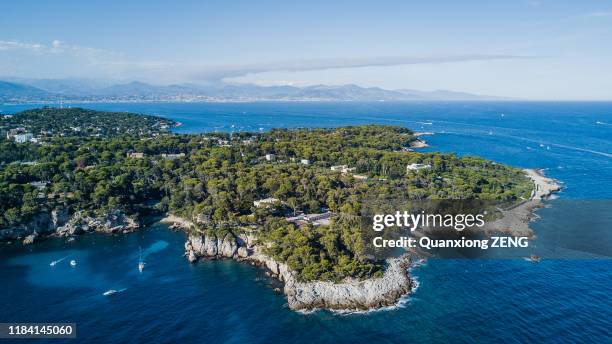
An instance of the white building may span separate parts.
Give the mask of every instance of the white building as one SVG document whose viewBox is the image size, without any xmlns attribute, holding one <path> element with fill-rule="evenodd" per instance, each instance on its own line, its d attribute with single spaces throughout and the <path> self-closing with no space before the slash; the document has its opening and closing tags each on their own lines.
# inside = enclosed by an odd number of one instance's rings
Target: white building
<svg viewBox="0 0 612 344">
<path fill-rule="evenodd" d="M 268 161 L 274 161 L 276 158 L 275 154 L 272 154 L 270 153 L 265 155 L 265 159 Z"/>
<path fill-rule="evenodd" d="M 267 198 L 259 200 L 253 202 L 254 206 L 259 208 L 260 207 L 268 206 L 269 205 L 273 205 L 280 202 L 278 199 L 270 197 L 271 198 Z"/>
<path fill-rule="evenodd" d="M 185 153 L 180 153 L 178 154 L 161 154 L 162 156 L 162 158 L 169 160 L 174 160 L 180 158 L 185 157 Z"/>
<path fill-rule="evenodd" d="M 411 171 L 427 169 L 431 169 L 431 165 L 429 164 L 414 163 L 407 165 L 406 169 L 408 170 L 406 171 Z"/>
<path fill-rule="evenodd" d="M 307 159 L 302 159 L 301 158 L 300 163 L 304 165 L 309 165 L 310 163 L 311 162 Z"/>
<path fill-rule="evenodd" d="M 35 182 L 30 182 L 29 184 L 34 187 L 38 189 L 45 189 L 48 184 L 48 182 L 42 181 L 37 181 Z"/>
<path fill-rule="evenodd" d="M 14 135 L 14 139 L 16 143 L 24 143 L 30 141 L 34 139 L 33 134 L 29 133 L 24 133 L 26 134 L 20 134 Z"/>
<path fill-rule="evenodd" d="M 350 168 L 346 165 L 336 165 L 338 166 L 333 166 L 331 167 L 331 171 L 334 171 L 344 173 L 352 172 L 356 170 L 356 168 Z"/>
<path fill-rule="evenodd" d="M 297 225 L 301 225 L 306 223 L 310 223 L 315 226 L 324 225 L 329 225 L 331 222 L 331 218 L 335 216 L 335 214 L 328 211 L 324 213 L 302 214 L 293 217 L 289 217 L 285 218 L 286 221 L 296 223 Z"/>
</svg>

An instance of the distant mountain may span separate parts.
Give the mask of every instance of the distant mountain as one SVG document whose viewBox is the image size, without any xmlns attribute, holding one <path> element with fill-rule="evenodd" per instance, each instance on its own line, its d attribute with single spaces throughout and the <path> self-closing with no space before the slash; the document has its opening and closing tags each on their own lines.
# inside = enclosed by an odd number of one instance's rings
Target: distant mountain
<svg viewBox="0 0 612 344">
<path fill-rule="evenodd" d="M 45 91 L 58 95 L 83 96 L 94 94 L 99 89 L 113 85 L 114 83 L 109 81 L 80 78 L 50 79 L 37 79 L 10 77 L 0 77 L 0 79 L 13 83 L 26 85 L 38 88 Z"/>
<path fill-rule="evenodd" d="M 396 90 L 406 96 L 431 100 L 498 100 L 507 100 L 511 98 L 507 98 L 494 96 L 479 95 L 463 92 L 452 91 L 446 90 L 424 91 L 406 89 Z"/>
<path fill-rule="evenodd" d="M 399 90 L 388 90 L 376 87 L 363 87 L 351 84 L 338 86 L 318 85 L 302 87 L 288 86 L 262 86 L 250 84 L 227 84 L 223 83 L 202 85 L 192 84 L 154 85 L 137 81 L 119 84 L 83 79 L 42 79 L 38 80 L 24 79 L 12 79 L 11 82 L 1 82 L 4 87 L 0 89 L 0 99 L 20 101 L 34 101 L 60 99 L 67 101 L 253 101 L 431 101 L 454 100 L 499 100 L 504 98 L 478 95 L 468 93 L 442 90 L 430 91 L 422 91 L 405 89 Z"/>
<path fill-rule="evenodd" d="M 41 100 L 50 98 L 53 95 L 48 92 L 38 88 L 27 85 L 3 81 L 0 80 L 0 101 L 4 102 L 9 101 L 35 99 L 41 99 Z"/>
</svg>

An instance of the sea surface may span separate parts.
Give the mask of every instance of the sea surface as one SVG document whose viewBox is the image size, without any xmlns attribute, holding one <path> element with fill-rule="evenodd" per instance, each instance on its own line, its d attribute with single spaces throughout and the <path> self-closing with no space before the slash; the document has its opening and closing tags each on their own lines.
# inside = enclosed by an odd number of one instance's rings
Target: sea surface
<svg viewBox="0 0 612 344">
<path fill-rule="evenodd" d="M 70 242 L 65 239 L 49 240 L 25 247 L 20 244 L 0 244 L 0 322 L 77 322 L 77 336 L 82 342 L 223 343 L 366 343 L 377 342 L 404 343 L 526 343 L 612 343 L 612 143 L 612 102 L 495 102 L 349 103 L 210 103 L 83 104 L 87 108 L 155 114 L 182 122 L 176 132 L 191 133 L 214 131 L 265 131 L 271 128 L 326 127 L 373 123 L 398 125 L 435 134 L 425 137 L 430 146 L 422 151 L 454 152 L 460 155 L 475 155 L 519 167 L 545 169 L 546 174 L 563 182 L 563 191 L 538 212 L 540 219 L 533 223 L 537 253 L 545 258 L 537 265 L 521 259 L 429 259 L 425 265 L 412 271 L 420 286 L 397 307 L 365 313 L 343 314 L 321 311 L 304 314 L 288 310 L 284 296 L 273 291 L 274 281 L 265 277 L 261 269 L 229 260 L 203 261 L 191 266 L 183 256 L 184 235 L 159 224 L 128 235 L 83 235 Z M 37 106 L 29 105 L 0 105 L 3 115 Z M 138 272 L 139 247 L 147 264 L 142 274 Z M 101 295 L 110 288 L 121 291 L 109 297 Z M 71 259 L 78 261 L 74 268 L 68 264 Z M 65 258 L 54 266 L 49 263 Z"/>
</svg>

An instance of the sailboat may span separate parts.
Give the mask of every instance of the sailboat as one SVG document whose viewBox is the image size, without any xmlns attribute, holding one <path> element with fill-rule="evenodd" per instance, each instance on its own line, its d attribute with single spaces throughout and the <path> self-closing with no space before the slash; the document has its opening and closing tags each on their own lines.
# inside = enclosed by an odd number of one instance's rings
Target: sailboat
<svg viewBox="0 0 612 344">
<path fill-rule="evenodd" d="M 140 247 L 139 250 L 139 261 L 138 266 L 139 272 L 142 272 L 144 270 L 145 264 L 143 260 L 142 259 L 142 251 Z"/>
</svg>

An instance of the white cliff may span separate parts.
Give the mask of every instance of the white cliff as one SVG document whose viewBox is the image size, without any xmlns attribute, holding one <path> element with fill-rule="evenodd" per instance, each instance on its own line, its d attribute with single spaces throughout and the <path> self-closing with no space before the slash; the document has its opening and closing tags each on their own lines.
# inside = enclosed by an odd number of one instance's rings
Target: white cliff
<svg viewBox="0 0 612 344">
<path fill-rule="evenodd" d="M 81 212 L 70 213 L 65 209 L 55 209 L 49 212 L 42 212 L 32 218 L 29 222 L 13 227 L 0 230 L 0 240 L 12 240 L 24 238 L 24 244 L 32 243 L 34 239 L 40 236 L 70 236 L 89 232 L 114 233 L 121 233 L 130 232 L 140 228 L 140 224 L 134 216 L 129 216 L 125 214 L 120 210 L 116 210 L 100 216 L 86 216 Z"/>
<path fill-rule="evenodd" d="M 318 308 L 347 311 L 373 309 L 397 304 L 401 297 L 407 294 L 412 290 L 413 284 L 407 273 L 410 261 L 407 255 L 388 260 L 388 264 L 383 276 L 379 278 L 373 278 L 361 281 L 353 281 L 338 283 L 318 281 L 312 282 L 299 282 L 296 272 L 290 270 L 286 264 L 278 262 L 261 252 L 261 248 L 253 244 L 254 240 L 253 235 L 242 234 L 237 236 L 228 233 L 222 237 L 217 237 L 213 235 L 191 234 L 185 244 L 186 254 L 190 262 L 194 262 L 200 257 L 206 257 L 217 258 L 221 257 L 249 261 L 264 267 L 270 271 L 272 276 L 285 283 L 284 292 L 287 298 L 289 307 L 294 310 L 310 310 Z"/>
</svg>

